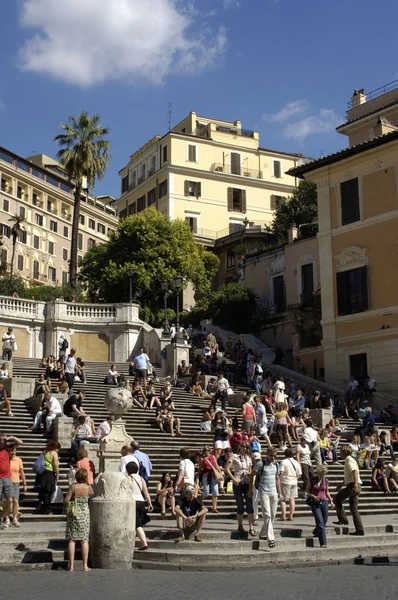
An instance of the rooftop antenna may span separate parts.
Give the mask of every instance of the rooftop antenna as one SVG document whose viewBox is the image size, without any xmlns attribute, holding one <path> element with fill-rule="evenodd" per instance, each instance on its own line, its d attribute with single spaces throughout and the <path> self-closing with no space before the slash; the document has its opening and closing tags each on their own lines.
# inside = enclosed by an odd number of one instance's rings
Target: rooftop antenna
<svg viewBox="0 0 398 600">
<path fill-rule="evenodd" d="M 172 113 L 172 104 L 170 101 L 168 104 L 168 123 L 169 131 L 171 131 Z"/>
<path fill-rule="evenodd" d="M 320 149 L 320 158 L 323 158 L 324 156 L 323 149 Z"/>
</svg>

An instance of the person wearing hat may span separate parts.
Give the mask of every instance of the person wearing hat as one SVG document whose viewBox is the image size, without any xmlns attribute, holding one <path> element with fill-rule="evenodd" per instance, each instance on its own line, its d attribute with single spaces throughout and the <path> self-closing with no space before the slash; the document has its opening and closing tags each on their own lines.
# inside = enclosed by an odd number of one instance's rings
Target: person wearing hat
<svg viewBox="0 0 398 600">
<path fill-rule="evenodd" d="M 273 527 L 278 506 L 278 499 L 282 499 L 279 471 L 279 466 L 275 463 L 276 453 L 275 448 L 271 447 L 267 449 L 266 459 L 262 461 L 258 461 L 250 473 L 249 488 L 248 496 L 252 499 L 253 493 L 253 488 L 258 486 L 258 491 L 264 523 L 259 535 L 259 539 L 268 540 L 269 548 L 275 548 L 275 537 Z M 253 482 L 258 478 L 255 487 Z"/>
<path fill-rule="evenodd" d="M 3 353 L 2 358 L 3 360 L 12 361 L 13 350 L 16 350 L 15 334 L 14 336 L 13 332 L 13 328 L 8 326 L 7 332 L 4 333 L 2 337 L 3 349 Z"/>
</svg>

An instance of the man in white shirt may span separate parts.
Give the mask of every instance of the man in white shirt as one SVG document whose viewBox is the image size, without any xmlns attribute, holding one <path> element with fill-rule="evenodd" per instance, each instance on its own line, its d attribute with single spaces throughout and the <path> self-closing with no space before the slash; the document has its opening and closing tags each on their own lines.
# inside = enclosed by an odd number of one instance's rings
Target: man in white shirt
<svg viewBox="0 0 398 600">
<path fill-rule="evenodd" d="M 139 468 L 139 463 L 138 459 L 134 456 L 133 455 L 133 450 L 131 446 L 125 445 L 121 448 L 121 457 L 118 469 L 118 471 L 123 473 L 126 474 L 126 468 L 127 464 L 133 461 L 135 461 Z"/>
<path fill-rule="evenodd" d="M 308 444 L 311 451 L 311 457 L 315 462 L 316 466 L 321 466 L 322 462 L 320 450 L 318 442 L 318 433 L 313 427 L 312 420 L 307 420 L 307 426 L 304 430 L 303 435 Z"/>
<path fill-rule="evenodd" d="M 364 530 L 361 518 L 358 509 L 358 501 L 361 490 L 361 486 L 362 482 L 359 475 L 359 467 L 357 462 L 352 455 L 352 448 L 348 445 L 342 445 L 340 452 L 341 457 L 345 459 L 344 466 L 344 481 L 336 487 L 337 493 L 334 499 L 338 521 L 333 523 L 340 525 L 348 525 L 349 522 L 342 504 L 348 497 L 350 510 L 353 518 L 355 528 L 355 532 L 350 533 L 350 535 L 360 536 L 364 536 Z"/>
<path fill-rule="evenodd" d="M 220 398 L 222 408 L 225 412 L 226 409 L 228 393 L 227 391 L 230 387 L 228 380 L 224 376 L 224 372 L 219 372 L 218 374 L 217 387 L 217 391 L 212 400 L 212 404 L 215 409 L 217 402 Z"/>
<path fill-rule="evenodd" d="M 106 420 L 101 423 L 96 429 L 96 436 L 100 438 L 103 438 L 107 436 L 111 431 L 113 422 L 115 418 L 113 415 L 109 415 Z"/>
<path fill-rule="evenodd" d="M 47 432 L 51 433 L 53 422 L 56 418 L 62 416 L 62 410 L 59 402 L 56 398 L 51 396 L 51 393 L 47 392 L 44 396 L 44 401 L 46 417 L 46 426 Z M 45 411 L 41 410 L 36 413 L 32 429 L 35 430 L 40 428 L 40 424 L 42 420 L 43 412 Z"/>
<path fill-rule="evenodd" d="M 181 449 L 180 454 L 181 461 L 180 461 L 178 473 L 176 481 L 174 486 L 176 493 L 179 489 L 188 490 L 194 490 L 195 484 L 194 475 L 195 477 L 195 469 L 194 464 L 189 458 L 189 452 L 185 449 Z"/>
<path fill-rule="evenodd" d="M 8 326 L 7 332 L 4 333 L 2 337 L 3 353 L 2 357 L 3 361 L 12 361 L 12 355 L 14 347 L 15 341 L 15 336 L 13 333 L 13 328 Z"/>
</svg>

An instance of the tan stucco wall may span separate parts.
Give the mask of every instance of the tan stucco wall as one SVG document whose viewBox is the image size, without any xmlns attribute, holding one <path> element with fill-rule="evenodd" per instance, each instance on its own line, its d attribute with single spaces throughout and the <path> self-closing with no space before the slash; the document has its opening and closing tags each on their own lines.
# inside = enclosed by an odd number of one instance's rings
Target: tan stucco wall
<svg viewBox="0 0 398 600">
<path fill-rule="evenodd" d="M 331 187 L 330 190 L 330 217 L 331 227 L 333 228 L 337 227 L 338 219 L 338 214 L 337 203 L 336 192 L 335 187 Z"/>
<path fill-rule="evenodd" d="M 322 349 L 313 349 L 308 350 L 304 350 L 294 354 L 294 369 L 299 370 L 299 366 L 300 362 L 305 368 L 305 373 L 308 377 L 312 377 L 319 378 L 320 373 L 320 369 L 324 369 L 324 354 Z M 314 366 L 314 361 L 317 363 Z"/>
<path fill-rule="evenodd" d="M 71 335 L 70 347 L 76 348 L 77 356 L 81 357 L 84 362 L 84 360 L 95 361 L 109 361 L 109 341 L 107 336 L 99 334 L 87 332 L 78 332 Z"/>
<path fill-rule="evenodd" d="M 363 217 L 367 218 L 394 210 L 398 208 L 397 189 L 397 182 L 395 168 L 391 166 L 386 169 L 381 169 L 375 172 L 363 176 L 362 184 L 363 196 Z"/>
</svg>

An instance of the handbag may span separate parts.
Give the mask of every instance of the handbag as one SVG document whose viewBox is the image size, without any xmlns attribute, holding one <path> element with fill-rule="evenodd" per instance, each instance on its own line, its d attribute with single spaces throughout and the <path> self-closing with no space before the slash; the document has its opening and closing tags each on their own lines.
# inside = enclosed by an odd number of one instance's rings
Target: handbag
<svg viewBox="0 0 398 600">
<path fill-rule="evenodd" d="M 227 391 L 227 395 L 233 395 L 234 393 L 232 389 L 233 388 L 228 387 L 226 391 Z"/>
<path fill-rule="evenodd" d="M 232 481 L 228 481 L 226 488 L 226 494 L 233 494 L 233 485 Z"/>
<path fill-rule="evenodd" d="M 78 511 L 78 506 L 77 501 L 74 490 L 73 488 L 73 499 L 70 500 L 66 505 L 66 513 L 67 517 L 71 519 L 75 519 L 77 517 Z"/>
<path fill-rule="evenodd" d="M 18 349 L 16 341 L 14 340 L 12 343 L 12 347 L 11 345 L 12 351 L 16 352 Z"/>
<path fill-rule="evenodd" d="M 51 497 L 50 502 L 52 504 L 58 504 L 63 503 L 64 496 L 63 495 L 61 488 L 57 485 L 55 491 Z"/>
</svg>

